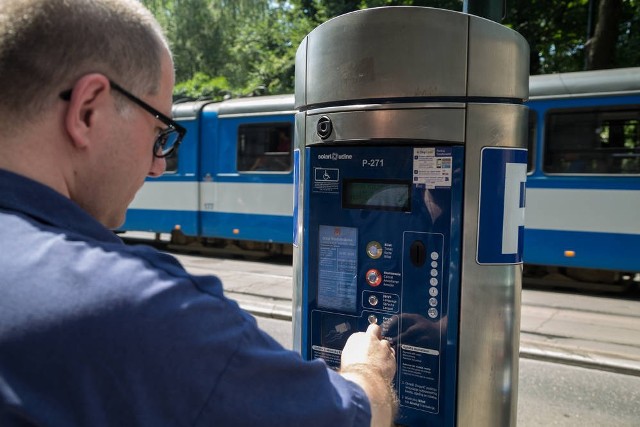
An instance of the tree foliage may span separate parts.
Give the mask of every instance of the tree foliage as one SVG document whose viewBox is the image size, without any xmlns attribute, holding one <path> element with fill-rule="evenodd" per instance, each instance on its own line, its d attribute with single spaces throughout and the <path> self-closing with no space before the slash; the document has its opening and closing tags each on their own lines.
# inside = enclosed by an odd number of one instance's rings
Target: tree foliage
<svg viewBox="0 0 640 427">
<path fill-rule="evenodd" d="M 293 91 L 295 54 L 300 41 L 315 27 L 325 21 L 341 14 L 365 8 L 385 6 L 426 6 L 462 11 L 463 0 L 141 0 L 157 18 L 165 30 L 172 47 L 176 69 L 176 97 L 210 97 L 218 99 L 231 96 L 288 93 Z M 531 73 L 535 74 L 603 68 L 640 66 L 640 0 L 509 0 L 504 24 L 521 33 L 528 41 L 531 49 L 530 64 Z"/>
</svg>

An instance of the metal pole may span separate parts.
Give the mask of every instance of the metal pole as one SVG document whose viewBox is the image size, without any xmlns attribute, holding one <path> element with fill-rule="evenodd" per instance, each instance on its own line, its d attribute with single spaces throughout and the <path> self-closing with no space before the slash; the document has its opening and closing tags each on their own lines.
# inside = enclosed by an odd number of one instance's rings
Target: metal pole
<svg viewBox="0 0 640 427">
<path fill-rule="evenodd" d="M 499 23 L 503 20 L 506 15 L 506 0 L 464 0 L 463 5 L 463 12 L 481 17 L 483 17 Z"/>
</svg>

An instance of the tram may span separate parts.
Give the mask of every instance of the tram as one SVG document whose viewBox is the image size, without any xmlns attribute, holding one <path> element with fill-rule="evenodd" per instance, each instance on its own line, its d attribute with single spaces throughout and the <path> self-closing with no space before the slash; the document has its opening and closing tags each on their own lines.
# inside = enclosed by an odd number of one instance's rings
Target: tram
<svg viewBox="0 0 640 427">
<path fill-rule="evenodd" d="M 525 247 L 525 275 L 535 280 L 585 281 L 610 284 L 627 282 L 640 277 L 640 67 L 534 76 L 530 77 L 529 122 L 529 158 L 526 200 Z M 163 176 L 147 180 L 130 206 L 122 231 L 142 231 L 171 234 L 172 244 L 200 245 L 202 249 L 258 255 L 291 253 L 292 228 L 294 95 L 281 95 L 234 99 L 221 102 L 201 101 L 174 104 L 173 115 L 189 131 L 176 157 L 167 159 L 167 170 Z"/>
</svg>

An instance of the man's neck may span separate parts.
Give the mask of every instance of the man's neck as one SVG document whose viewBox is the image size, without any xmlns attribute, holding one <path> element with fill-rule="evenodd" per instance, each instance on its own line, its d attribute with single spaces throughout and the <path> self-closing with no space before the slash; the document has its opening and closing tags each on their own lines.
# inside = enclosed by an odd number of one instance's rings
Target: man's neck
<svg viewBox="0 0 640 427">
<path fill-rule="evenodd" d="M 43 139 L 34 137 L 34 132 L 25 132 L 15 137 L 0 141 L 2 149 L 2 156 L 0 156 L 0 168 L 21 175 L 48 186 L 65 196 L 69 198 L 69 190 L 66 177 L 64 175 L 64 166 L 69 160 L 63 158 L 57 153 L 57 149 L 60 145 L 53 135 L 44 131 L 40 131 L 39 135 L 52 135 L 52 138 Z"/>
</svg>

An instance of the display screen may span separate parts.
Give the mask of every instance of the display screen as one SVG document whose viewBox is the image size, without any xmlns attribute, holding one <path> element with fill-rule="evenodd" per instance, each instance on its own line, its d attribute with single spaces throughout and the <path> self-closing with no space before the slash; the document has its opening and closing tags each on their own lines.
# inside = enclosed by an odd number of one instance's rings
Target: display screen
<svg viewBox="0 0 640 427">
<path fill-rule="evenodd" d="M 343 207 L 348 208 L 386 210 L 411 211 L 411 183 L 403 181 L 361 180 L 345 180 L 343 186 Z"/>
</svg>

